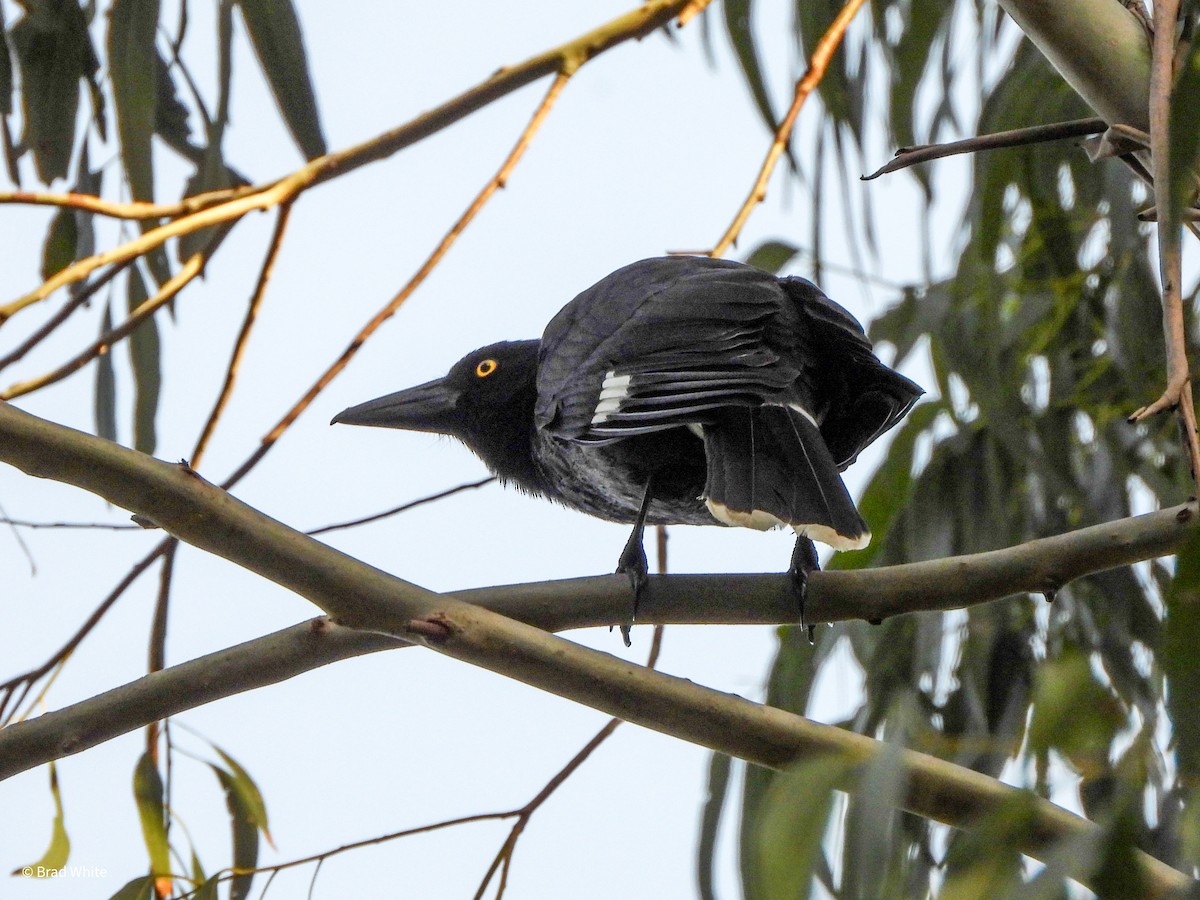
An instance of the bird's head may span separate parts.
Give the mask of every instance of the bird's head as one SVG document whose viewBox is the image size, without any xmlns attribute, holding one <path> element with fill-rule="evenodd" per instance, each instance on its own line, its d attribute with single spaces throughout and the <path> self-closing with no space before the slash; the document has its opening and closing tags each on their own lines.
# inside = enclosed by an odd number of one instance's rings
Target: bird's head
<svg viewBox="0 0 1200 900">
<path fill-rule="evenodd" d="M 499 440 L 509 440 L 514 425 L 528 431 L 535 390 L 539 340 L 492 344 L 474 351 L 461 359 L 443 377 L 348 408 L 335 416 L 330 424 L 344 423 L 438 433 L 458 437 L 486 458 L 485 449 Z"/>
</svg>

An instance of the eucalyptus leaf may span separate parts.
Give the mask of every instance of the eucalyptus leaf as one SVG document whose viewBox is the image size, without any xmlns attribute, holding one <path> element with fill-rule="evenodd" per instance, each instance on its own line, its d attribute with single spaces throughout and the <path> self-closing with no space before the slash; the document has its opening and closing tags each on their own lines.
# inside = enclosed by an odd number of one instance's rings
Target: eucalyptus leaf
<svg viewBox="0 0 1200 900">
<path fill-rule="evenodd" d="M 135 388 L 134 419 L 133 424 L 134 448 L 152 456 L 156 447 L 156 421 L 161 390 L 161 344 L 156 317 L 150 316 L 137 326 L 129 336 L 128 343 Z M 127 307 L 131 314 L 148 299 L 148 291 L 137 265 L 130 267 L 127 282 Z"/>
<path fill-rule="evenodd" d="M 170 852 L 166 828 L 164 800 L 164 786 L 155 761 L 151 754 L 143 753 L 136 764 L 133 782 L 134 794 L 143 837 L 150 859 L 151 875 L 157 879 L 170 874 Z"/>
<path fill-rule="evenodd" d="M 317 104 L 298 18 L 291 0 L 237 0 L 253 46 L 290 133 L 307 160 L 323 155 L 327 152 L 317 109 Z"/>
<path fill-rule="evenodd" d="M 65 828 L 63 805 L 56 765 L 52 760 L 48 766 L 50 782 L 50 789 L 55 811 L 52 823 L 50 844 L 37 862 L 17 869 L 11 874 L 18 875 L 32 870 L 34 878 L 52 877 L 48 874 L 64 868 L 68 860 L 70 851 L 70 840 Z"/>
</svg>

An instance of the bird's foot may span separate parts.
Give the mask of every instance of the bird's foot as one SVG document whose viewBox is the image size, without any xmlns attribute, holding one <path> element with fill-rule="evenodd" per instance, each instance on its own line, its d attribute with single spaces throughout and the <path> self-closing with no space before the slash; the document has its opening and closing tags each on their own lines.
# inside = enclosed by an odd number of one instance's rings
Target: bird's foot
<svg viewBox="0 0 1200 900">
<path fill-rule="evenodd" d="M 788 573 L 797 599 L 801 626 L 807 628 L 810 645 L 814 643 L 814 626 L 805 622 L 804 611 L 808 585 L 808 573 L 820 570 L 819 561 L 815 547 L 812 541 L 803 535 L 798 535 Z"/>
<path fill-rule="evenodd" d="M 640 598 L 648 582 L 648 562 L 639 535 L 635 532 L 625 546 L 618 561 L 617 574 L 626 574 L 630 581 L 633 593 L 631 613 L 629 623 L 620 625 L 621 634 L 626 647 L 631 646 L 630 629 L 636 621 Z"/>
</svg>

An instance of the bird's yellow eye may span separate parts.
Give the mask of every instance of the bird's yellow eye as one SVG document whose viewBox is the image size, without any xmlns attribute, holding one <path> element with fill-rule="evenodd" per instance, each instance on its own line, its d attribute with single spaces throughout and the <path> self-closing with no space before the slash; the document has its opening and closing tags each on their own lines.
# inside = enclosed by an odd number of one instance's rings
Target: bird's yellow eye
<svg viewBox="0 0 1200 900">
<path fill-rule="evenodd" d="M 479 378 L 484 378 L 494 373 L 498 367 L 498 363 L 493 359 L 489 358 L 483 360 L 478 363 L 475 369 L 475 373 Z"/>
</svg>

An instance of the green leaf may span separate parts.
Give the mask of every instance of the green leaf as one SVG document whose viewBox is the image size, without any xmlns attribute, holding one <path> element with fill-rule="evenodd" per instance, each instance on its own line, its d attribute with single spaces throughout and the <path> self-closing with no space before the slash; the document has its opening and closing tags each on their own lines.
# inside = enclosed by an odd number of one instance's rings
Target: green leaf
<svg viewBox="0 0 1200 900">
<path fill-rule="evenodd" d="M 179 98 L 170 66 L 160 52 L 155 52 L 155 132 L 171 147 L 182 156 L 194 162 L 198 160 L 201 152 L 191 141 L 191 130 L 189 120 L 189 111 Z"/>
<path fill-rule="evenodd" d="M 117 441 L 116 410 L 116 389 L 115 376 L 111 352 L 102 352 L 97 359 L 96 377 L 94 393 L 94 411 L 97 435 L 111 441 Z M 112 328 L 111 303 L 106 303 L 101 322 L 101 335 L 107 334 Z"/>
<path fill-rule="evenodd" d="M 89 138 L 85 135 L 81 148 L 77 169 L 74 191 L 78 193 L 99 196 L 101 192 L 103 177 L 103 169 L 92 170 L 90 164 Z M 95 253 L 95 216 L 91 211 L 75 210 L 74 217 L 76 228 L 76 238 L 73 259 L 82 259 Z M 70 288 L 75 291 L 82 290 L 85 285 L 77 283 Z"/>
<path fill-rule="evenodd" d="M 1088 658 L 1077 651 L 1067 651 L 1061 658 L 1043 663 L 1036 673 L 1033 714 L 1029 729 L 1029 741 L 1032 750 L 1057 749 L 1073 761 L 1078 768 L 1085 771 L 1104 764 L 1115 732 L 1125 724 L 1125 714 L 1111 691 L 1099 683 Z"/>
<path fill-rule="evenodd" d="M 23 140 L 32 151 L 38 176 L 45 184 L 66 176 L 73 148 L 79 99 L 80 81 L 95 70 L 95 60 L 82 10 L 75 0 L 47 0 L 47 2 L 29 5 L 25 14 L 8 33 L 20 68 L 24 127 Z"/>
<path fill-rule="evenodd" d="M 41 272 L 43 280 L 48 279 L 75 260 L 78 240 L 78 232 L 75 211 L 64 207 L 57 212 L 52 220 L 43 245 Z"/>
<path fill-rule="evenodd" d="M 155 895 L 154 890 L 155 880 L 153 876 L 148 875 L 133 879 L 111 896 L 110 900 L 154 900 Z"/>
<path fill-rule="evenodd" d="M 1023 883 L 1022 855 L 1017 848 L 1022 837 L 1029 834 L 1036 819 L 1034 808 L 1035 796 L 1030 793 L 1019 793 L 1008 799 L 970 831 L 958 833 L 949 847 L 946 860 L 946 881 L 938 900 L 974 900 L 985 897 L 1007 897 Z"/>
<path fill-rule="evenodd" d="M 763 243 L 753 250 L 746 260 L 746 264 L 776 275 L 800 252 L 798 248 L 784 241 L 772 240 Z"/>
<path fill-rule="evenodd" d="M 238 0 L 250 39 L 290 133 L 307 160 L 327 153 L 322 132 L 299 21 L 291 0 Z"/>
<path fill-rule="evenodd" d="M 258 828 L 254 820 L 254 812 L 246 801 L 245 793 L 239 789 L 237 776 L 213 764 L 211 767 L 216 775 L 225 794 L 227 806 L 231 819 L 233 854 L 233 867 L 239 869 L 251 869 L 256 866 L 258 858 Z M 253 874 L 236 875 L 230 882 L 230 900 L 244 900 L 249 894 L 253 879 Z"/>
<path fill-rule="evenodd" d="M 265 806 L 262 796 L 255 782 L 238 762 L 216 745 L 211 746 L 227 766 L 228 770 L 214 764 L 209 764 L 225 792 L 227 806 L 231 819 L 233 850 L 233 867 L 241 869 L 252 869 L 257 865 L 259 845 L 258 837 L 260 830 L 271 843 Z M 249 895 L 254 875 L 240 875 L 232 879 L 230 900 L 242 900 Z"/>
<path fill-rule="evenodd" d="M 157 60 L 155 37 L 159 14 L 159 0 L 114 0 L 110 12 L 107 44 L 109 68 L 115 102 L 122 160 L 134 200 L 152 201 L 154 196 L 154 181 L 151 142 L 156 120 L 157 90 L 156 78 Z"/>
<path fill-rule="evenodd" d="M 724 19 L 728 35 L 757 109 L 764 124 L 772 135 L 776 132 L 778 121 L 771 107 L 758 56 L 752 27 L 753 13 L 751 0 L 727 0 L 724 4 Z"/>
<path fill-rule="evenodd" d="M 190 197 L 199 194 L 230 187 L 241 182 L 235 174 L 226 166 L 221 154 L 221 146 L 213 128 L 210 132 L 210 143 L 204 148 L 200 162 L 195 173 L 186 183 L 184 197 Z M 231 222 L 226 224 L 211 226 L 192 233 L 181 235 L 177 244 L 178 259 L 181 263 L 208 247 L 212 253 L 237 222 Z"/>
<path fill-rule="evenodd" d="M 0 6 L 0 116 L 6 117 L 13 114 L 13 93 L 14 87 L 12 61 L 6 35 L 7 29 L 3 10 Z"/>
<path fill-rule="evenodd" d="M 1195 648 L 1200 640 L 1200 531 L 1178 553 L 1175 575 L 1166 599 L 1167 607 L 1162 663 L 1167 677 L 1167 700 L 1174 728 L 1173 735 L 1180 775 L 1186 781 L 1196 784 L 1200 774 L 1200 712 L 1195 701 L 1200 697 L 1200 662 Z"/>
<path fill-rule="evenodd" d="M 1179 224 L 1185 207 L 1196 202 L 1197 166 L 1200 162 L 1200 105 L 1196 102 L 1200 94 L 1200 36 L 1194 35 L 1191 46 L 1180 69 L 1172 92 L 1169 116 L 1169 176 L 1170 202 L 1168 210 L 1169 222 Z"/>
<path fill-rule="evenodd" d="M 141 755 L 135 768 L 133 784 L 136 804 L 144 840 L 151 862 L 151 878 L 166 877 L 170 872 L 170 852 L 164 816 L 164 792 L 163 783 L 153 756 L 148 752 Z"/>
<path fill-rule="evenodd" d="M 821 845 L 833 805 L 834 791 L 845 786 L 855 764 L 842 756 L 826 755 L 799 763 L 773 778 L 754 827 L 755 841 L 761 874 L 761 896 L 767 900 L 793 900 L 807 895 L 822 852 Z"/>
<path fill-rule="evenodd" d="M 710 759 L 708 782 L 708 794 L 703 807 L 697 856 L 697 873 L 700 897 L 704 900 L 715 899 L 714 884 L 714 869 L 717 838 L 722 813 L 727 798 L 732 758 L 726 754 L 714 751 Z"/>
<path fill-rule="evenodd" d="M 52 835 L 48 848 L 37 862 L 13 871 L 13 875 L 23 874 L 32 869 L 32 878 L 49 877 L 51 872 L 62 869 L 66 865 L 70 850 L 70 841 L 65 829 L 63 807 L 55 763 L 51 761 L 49 765 L 50 787 L 55 809 L 55 813 L 52 825 Z"/>
<path fill-rule="evenodd" d="M 150 316 L 129 335 L 129 350 L 135 385 L 134 424 L 134 447 L 141 452 L 152 455 L 156 446 L 156 435 L 155 424 L 161 388 L 161 347 L 156 317 Z M 148 297 L 146 286 L 138 267 L 134 265 L 129 268 L 127 284 L 127 300 L 129 313 L 133 313 Z"/>
</svg>

